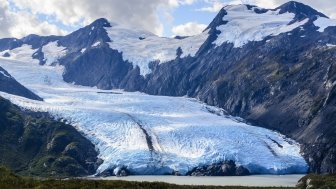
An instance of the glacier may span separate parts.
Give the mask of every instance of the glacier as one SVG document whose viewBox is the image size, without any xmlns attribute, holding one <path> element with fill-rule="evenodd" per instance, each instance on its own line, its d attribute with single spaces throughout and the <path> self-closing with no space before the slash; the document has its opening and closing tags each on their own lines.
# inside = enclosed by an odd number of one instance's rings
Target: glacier
<svg viewBox="0 0 336 189">
<path fill-rule="evenodd" d="M 277 132 L 243 123 L 242 119 L 226 115 L 224 110 L 204 104 L 195 99 L 184 97 L 153 96 L 138 92 L 127 92 L 120 90 L 100 90 L 96 88 L 78 86 L 64 82 L 62 76 L 64 68 L 56 64 L 43 66 L 31 58 L 31 50 L 27 45 L 21 48 L 11 52 L 12 56 L 8 58 L 0 58 L 0 66 L 7 70 L 17 81 L 44 99 L 44 101 L 36 101 L 2 92 L 0 94 L 22 108 L 36 111 L 49 112 L 55 119 L 62 120 L 72 125 L 91 141 L 96 147 L 103 162 L 97 170 L 97 174 L 107 170 L 117 170 L 124 166 L 133 174 L 170 174 L 174 171 L 185 174 L 195 167 L 228 160 L 234 160 L 237 164 L 245 167 L 253 174 L 276 174 L 305 173 L 308 167 L 300 152 L 300 145 L 296 142 Z"/>
</svg>

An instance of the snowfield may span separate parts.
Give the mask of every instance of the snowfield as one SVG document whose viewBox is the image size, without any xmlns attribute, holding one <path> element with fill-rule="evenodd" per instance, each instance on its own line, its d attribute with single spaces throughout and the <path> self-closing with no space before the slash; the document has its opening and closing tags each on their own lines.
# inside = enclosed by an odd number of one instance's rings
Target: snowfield
<svg viewBox="0 0 336 189">
<path fill-rule="evenodd" d="M 105 91 L 93 88 L 77 86 L 66 83 L 62 80 L 63 67 L 59 66 L 41 66 L 33 61 L 27 61 L 28 57 L 20 57 L 23 62 L 12 58 L 0 58 L 0 65 L 5 69 L 19 82 L 43 98 L 43 102 L 31 100 L 1 92 L 0 95 L 10 100 L 22 108 L 38 111 L 47 111 L 57 119 L 61 119 L 73 125 L 96 145 L 100 158 L 105 161 L 99 166 L 97 174 L 107 169 L 117 170 L 124 166 L 134 174 L 167 174 L 177 171 L 183 174 L 195 167 L 201 165 L 205 165 L 226 160 L 234 160 L 239 165 L 246 167 L 253 173 L 272 174 L 305 173 L 308 165 L 300 154 L 299 144 L 274 131 L 248 125 L 240 121 L 240 119 L 224 115 L 223 110 L 215 107 L 208 106 L 194 99 L 182 97 L 153 96 L 137 92 L 132 93 L 117 90 Z"/>
<path fill-rule="evenodd" d="M 177 58 L 177 49 L 181 48 L 182 51 L 181 58 L 189 56 L 195 56 L 198 50 L 208 37 L 208 31 L 206 31 L 201 34 L 181 39 L 170 38 L 160 37 L 153 34 L 149 32 L 133 28 L 129 28 L 111 23 L 112 27 L 105 28 L 112 42 L 108 43 L 111 49 L 115 49 L 123 53 L 123 57 L 124 61 L 130 61 L 134 66 L 138 66 L 140 69 L 140 74 L 144 76 L 152 72 L 149 67 L 149 63 L 154 61 L 158 61 L 161 63 L 167 62 L 173 60 Z"/>
<path fill-rule="evenodd" d="M 217 27 L 217 30 L 221 31 L 216 41 L 213 41 L 215 45 L 219 46 L 226 42 L 233 43 L 235 48 L 239 48 L 252 41 L 262 41 L 265 37 L 270 36 L 276 36 L 282 33 L 289 32 L 307 23 L 309 20 L 308 18 L 300 22 L 290 23 L 295 19 L 295 14 L 291 13 L 287 13 L 279 14 L 279 10 L 275 11 L 269 10 L 266 12 L 261 14 L 257 14 L 253 9 L 260 9 L 259 7 L 255 7 L 249 10 L 246 5 L 229 5 L 224 8 L 227 13 L 228 14 L 223 17 L 223 21 L 227 21 L 227 24 L 223 25 Z"/>
<path fill-rule="evenodd" d="M 320 28 L 317 30 L 320 32 L 324 32 L 326 28 L 334 26 L 336 26 L 336 20 L 322 17 L 319 17 L 315 22 L 314 20 L 314 25 Z"/>
<path fill-rule="evenodd" d="M 45 60 L 46 62 L 45 64 L 50 66 L 51 65 L 58 62 L 58 59 L 64 56 L 65 56 L 67 51 L 65 47 L 60 46 L 58 43 L 58 41 L 53 41 L 55 42 L 51 42 L 46 45 L 42 47 L 42 53 L 44 53 Z"/>
</svg>

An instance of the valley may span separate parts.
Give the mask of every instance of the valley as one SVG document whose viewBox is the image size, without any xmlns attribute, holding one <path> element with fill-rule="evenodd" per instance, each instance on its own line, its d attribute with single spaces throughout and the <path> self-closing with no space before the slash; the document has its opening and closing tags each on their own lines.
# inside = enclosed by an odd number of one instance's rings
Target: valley
<svg viewBox="0 0 336 189">
<path fill-rule="evenodd" d="M 233 159 L 237 165 L 248 169 L 251 174 L 273 174 L 306 173 L 307 165 L 300 153 L 300 148 L 298 143 L 276 132 L 244 123 L 241 119 L 229 116 L 222 109 L 206 105 L 192 98 L 179 97 L 152 96 L 137 92 L 128 92 L 117 90 L 113 90 L 108 94 L 104 91 L 94 88 L 77 86 L 67 83 L 62 80 L 63 67 L 59 66 L 55 67 L 33 63 L 1 58 L 0 65 L 10 72 L 12 76 L 29 89 L 41 97 L 45 101 L 37 101 L 1 92 L 0 95 L 6 98 L 15 104 L 23 108 L 39 112 L 49 112 L 55 119 L 63 121 L 74 126 L 95 145 L 103 162 L 97 170 L 97 175 L 109 170 L 116 175 L 118 170 L 125 169 L 132 174 L 172 174 L 176 172 L 185 176 L 194 167 L 222 162 Z"/>
<path fill-rule="evenodd" d="M 24 132 L 36 127 L 39 133 L 46 130 L 39 124 L 31 126 L 25 112 L 45 116 L 54 124 L 76 129 L 63 135 L 76 135 L 72 140 L 79 140 L 89 145 L 94 166 L 86 167 L 85 155 L 71 157 L 80 176 L 91 175 L 99 177 L 137 175 L 241 176 L 260 174 L 278 174 L 336 173 L 336 118 L 336 21 L 307 5 L 292 0 L 282 5 L 272 9 L 248 5 L 225 5 L 210 24 L 201 32 L 192 36 L 161 37 L 143 29 L 120 25 L 104 18 L 97 19 L 90 24 L 64 36 L 41 36 L 33 34 L 20 38 L 0 38 L 0 97 L 9 100 L 13 107 L 25 120 L 9 114 Z M 57 135 L 44 136 L 41 147 L 37 152 L 48 155 L 49 145 Z M 46 158 L 37 159 L 40 173 L 53 173 Z M 63 148 L 52 155 L 57 159 L 66 160 L 68 148 Z M 9 129 L 16 138 L 10 142 L 20 147 L 22 136 Z M 8 114 L 5 110 L 2 115 L 6 121 L 2 126 L 5 130 L 12 127 L 7 122 Z M 59 176 L 79 176 L 65 172 Z M 24 165 L 17 173 L 30 166 Z M 75 146 L 68 140 L 70 149 Z M 85 151 L 79 142 L 80 152 Z M 89 141 L 82 140 L 80 133 Z M 35 152 L 36 157 L 45 157 Z M 6 151 L 12 144 L 6 145 Z"/>
</svg>

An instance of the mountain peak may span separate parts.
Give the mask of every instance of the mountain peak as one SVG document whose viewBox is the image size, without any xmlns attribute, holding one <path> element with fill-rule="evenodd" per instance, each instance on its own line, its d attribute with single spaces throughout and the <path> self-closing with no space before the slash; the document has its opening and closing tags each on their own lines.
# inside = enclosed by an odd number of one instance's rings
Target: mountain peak
<svg viewBox="0 0 336 189">
<path fill-rule="evenodd" d="M 227 16 L 227 10 L 226 12 L 225 7 L 223 7 L 219 12 L 215 18 L 213 20 L 203 32 L 209 29 L 213 29 L 220 25 L 222 25 L 226 23 L 227 22 L 223 20 L 223 18 L 226 14 Z"/>
<path fill-rule="evenodd" d="M 292 13 L 293 13 L 297 16 L 295 16 L 296 19 L 294 20 L 302 20 L 306 18 L 309 18 L 316 17 L 316 16 L 328 18 L 327 16 L 320 12 L 319 12 L 311 7 L 302 3 L 294 1 L 290 1 L 276 8 L 275 10 L 280 10 L 279 13 L 282 14 L 287 12 Z"/>
<path fill-rule="evenodd" d="M 89 26 L 94 27 L 111 27 L 111 25 L 107 19 L 105 18 L 100 18 L 96 20 L 89 25 Z"/>
</svg>

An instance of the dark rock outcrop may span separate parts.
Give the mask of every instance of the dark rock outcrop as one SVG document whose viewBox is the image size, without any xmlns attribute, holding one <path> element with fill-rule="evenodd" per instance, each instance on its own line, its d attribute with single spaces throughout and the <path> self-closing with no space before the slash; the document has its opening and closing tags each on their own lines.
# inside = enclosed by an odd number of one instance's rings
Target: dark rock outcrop
<svg viewBox="0 0 336 189">
<path fill-rule="evenodd" d="M 130 174 L 126 167 L 123 167 L 121 168 L 116 171 L 115 170 L 115 175 L 118 177 L 124 177 L 129 175 Z"/>
<path fill-rule="evenodd" d="M 23 42 L 20 40 L 13 38 L 3 38 L 5 39 L 0 39 L 0 51 L 8 50 L 16 48 L 22 46 Z"/>
<path fill-rule="evenodd" d="M 241 166 L 236 166 L 235 162 L 231 160 L 229 161 L 225 161 L 221 163 L 217 163 L 206 166 L 202 166 L 194 168 L 190 171 L 187 174 L 187 175 L 192 176 L 245 176 L 250 175 L 250 174 L 249 170 Z"/>
<path fill-rule="evenodd" d="M 126 167 L 122 166 L 124 167 L 120 167 L 116 168 L 116 167 L 109 169 L 107 169 L 100 173 L 95 176 L 102 177 L 107 177 L 112 176 L 123 177 L 128 176 L 130 175 L 130 171 Z"/>
</svg>

